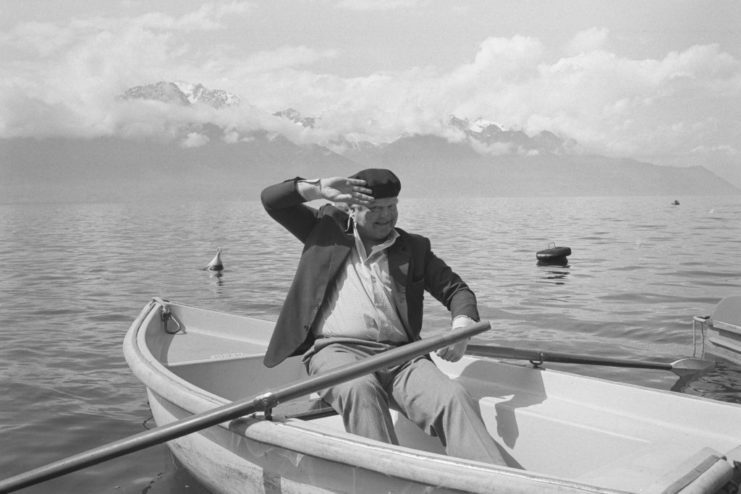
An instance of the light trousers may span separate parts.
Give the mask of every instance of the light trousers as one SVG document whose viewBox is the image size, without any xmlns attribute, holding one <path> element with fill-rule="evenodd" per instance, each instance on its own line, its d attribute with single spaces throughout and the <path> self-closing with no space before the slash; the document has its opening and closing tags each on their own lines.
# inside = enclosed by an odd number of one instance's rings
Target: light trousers
<svg viewBox="0 0 741 494">
<path fill-rule="evenodd" d="M 399 444 L 388 407 L 393 406 L 424 431 L 439 437 L 449 456 L 469 459 L 502 465 L 506 464 L 499 446 L 489 434 L 481 418 L 478 406 L 465 389 L 446 375 L 427 357 L 418 357 L 404 364 L 360 377 L 322 391 L 322 397 L 342 416 L 345 428 L 348 432 L 392 444 Z M 333 368 L 366 358 L 375 352 L 361 346 L 341 343 L 333 343 L 322 348 L 312 355 L 306 364 L 310 375 L 320 374 Z"/>
</svg>

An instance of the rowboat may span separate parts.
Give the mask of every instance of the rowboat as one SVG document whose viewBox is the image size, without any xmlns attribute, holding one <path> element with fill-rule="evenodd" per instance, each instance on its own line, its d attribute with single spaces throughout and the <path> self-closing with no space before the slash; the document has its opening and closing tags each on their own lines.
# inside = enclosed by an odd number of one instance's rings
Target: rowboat
<svg viewBox="0 0 741 494">
<path fill-rule="evenodd" d="M 213 493 L 277 493 L 378 492 L 579 493 L 735 492 L 741 468 L 741 406 L 672 392 L 628 385 L 502 360 L 466 356 L 454 364 L 433 357 L 441 369 L 466 387 L 479 404 L 488 431 L 524 469 L 516 469 L 446 456 L 438 440 L 425 434 L 399 413 L 393 413 L 400 444 L 391 446 L 344 432 L 341 420 L 315 395 L 305 396 L 171 440 L 167 444 L 179 462 Z M 295 356 L 270 370 L 261 363 L 274 324 L 270 321 L 222 313 L 155 299 L 144 307 L 126 334 L 123 352 L 134 374 L 145 384 L 151 411 L 157 426 L 164 426 L 234 401 L 306 379 L 304 367 Z"/>
<path fill-rule="evenodd" d="M 701 358 L 714 357 L 729 360 L 741 366 L 741 296 L 730 296 L 721 300 L 709 315 L 693 317 L 693 337 L 695 349 L 695 354 Z"/>
</svg>

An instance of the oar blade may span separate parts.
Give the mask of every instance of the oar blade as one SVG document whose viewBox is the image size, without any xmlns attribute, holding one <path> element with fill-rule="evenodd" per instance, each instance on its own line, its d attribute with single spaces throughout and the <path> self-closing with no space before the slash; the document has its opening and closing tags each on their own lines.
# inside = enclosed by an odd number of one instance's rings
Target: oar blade
<svg viewBox="0 0 741 494">
<path fill-rule="evenodd" d="M 715 361 L 692 358 L 682 358 L 670 364 L 673 372 L 681 376 L 705 372 L 714 368 L 715 366 Z"/>
</svg>

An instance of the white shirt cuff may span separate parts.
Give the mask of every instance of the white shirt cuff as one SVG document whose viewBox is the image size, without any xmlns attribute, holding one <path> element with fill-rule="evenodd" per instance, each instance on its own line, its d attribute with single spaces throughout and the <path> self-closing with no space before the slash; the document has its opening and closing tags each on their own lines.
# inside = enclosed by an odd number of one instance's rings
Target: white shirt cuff
<svg viewBox="0 0 741 494">
<path fill-rule="evenodd" d="M 476 323 L 473 319 L 465 315 L 458 315 L 453 319 L 452 324 L 452 329 L 454 330 L 469 326 Z"/>
</svg>

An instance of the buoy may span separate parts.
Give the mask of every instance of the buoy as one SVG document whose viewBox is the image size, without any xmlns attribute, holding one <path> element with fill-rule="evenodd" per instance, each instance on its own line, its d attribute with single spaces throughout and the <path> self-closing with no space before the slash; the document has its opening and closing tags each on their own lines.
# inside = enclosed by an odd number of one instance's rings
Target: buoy
<svg viewBox="0 0 741 494">
<path fill-rule="evenodd" d="M 215 256 L 209 263 L 206 268 L 207 270 L 212 271 L 223 271 L 223 264 L 221 258 L 221 248 L 218 248 Z"/>
<path fill-rule="evenodd" d="M 561 246 L 553 246 L 537 252 L 536 257 L 539 264 L 567 264 L 567 258 L 572 252 L 569 247 Z"/>
<path fill-rule="evenodd" d="M 677 200 L 675 200 L 671 203 L 674 205 L 678 205 L 681 203 Z"/>
</svg>

